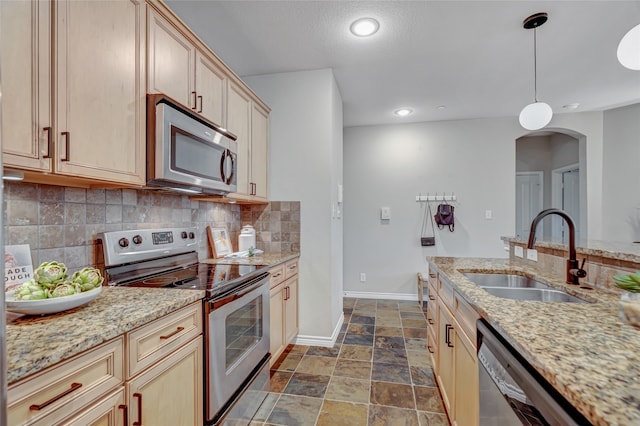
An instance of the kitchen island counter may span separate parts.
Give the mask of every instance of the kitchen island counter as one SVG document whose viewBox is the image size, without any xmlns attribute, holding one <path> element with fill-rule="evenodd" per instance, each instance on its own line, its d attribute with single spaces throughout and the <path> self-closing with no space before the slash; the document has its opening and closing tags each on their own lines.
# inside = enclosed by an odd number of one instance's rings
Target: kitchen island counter
<svg viewBox="0 0 640 426">
<path fill-rule="evenodd" d="M 6 336 L 6 353 L 7 383 L 11 384 L 21 379 L 80 353 L 199 300 L 206 296 L 204 291 L 170 289 L 119 287 L 103 287 L 101 294 L 87 305 L 55 314 L 43 316 L 24 316 L 11 313 L 7 313 Z"/>
<path fill-rule="evenodd" d="M 548 276 L 535 269 L 513 264 L 508 259 L 429 257 L 430 271 L 439 273 L 443 279 L 449 281 L 463 298 L 506 339 L 538 372 L 594 425 L 621 425 L 640 424 L 640 365 L 637 361 L 640 344 L 640 330 L 623 323 L 618 316 L 619 295 L 598 289 L 586 290 L 562 283 L 563 277 Z M 592 303 L 565 303 L 518 301 L 492 296 L 465 277 L 462 272 L 514 272 L 531 276 Z"/>
</svg>

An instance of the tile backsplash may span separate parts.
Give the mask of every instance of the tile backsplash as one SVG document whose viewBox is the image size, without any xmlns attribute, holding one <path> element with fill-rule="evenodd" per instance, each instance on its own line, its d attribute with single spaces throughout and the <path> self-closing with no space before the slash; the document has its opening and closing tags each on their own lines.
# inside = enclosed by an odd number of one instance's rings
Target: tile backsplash
<svg viewBox="0 0 640 426">
<path fill-rule="evenodd" d="M 300 235 L 300 202 L 274 202 L 264 205 L 248 205 L 226 204 L 192 200 L 186 195 L 179 195 L 154 191 L 127 189 L 84 189 L 25 183 L 4 183 L 4 245 L 30 244 L 34 267 L 45 261 L 55 260 L 63 261 L 71 270 L 96 264 L 96 236 L 99 232 L 141 228 L 155 228 L 179 226 L 193 226 L 197 228 L 199 237 L 198 255 L 200 259 L 211 257 L 208 247 L 206 233 L 206 226 L 227 226 L 233 248 L 237 251 L 237 238 L 243 224 L 252 224 L 256 230 L 256 247 L 268 252 L 287 251 L 299 251 Z"/>
</svg>

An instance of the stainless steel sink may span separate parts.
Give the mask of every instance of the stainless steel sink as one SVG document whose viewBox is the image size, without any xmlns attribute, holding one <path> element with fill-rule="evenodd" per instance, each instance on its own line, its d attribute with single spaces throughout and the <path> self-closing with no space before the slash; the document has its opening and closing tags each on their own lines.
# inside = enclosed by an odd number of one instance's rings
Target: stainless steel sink
<svg viewBox="0 0 640 426">
<path fill-rule="evenodd" d="M 498 297 L 516 300 L 554 302 L 585 303 L 585 301 L 559 290 L 553 288 L 532 278 L 513 274 L 499 273 L 463 273 L 466 277 L 489 293 Z"/>
<path fill-rule="evenodd" d="M 498 297 L 516 300 L 552 302 L 586 303 L 585 301 L 564 292 L 558 290 L 535 288 L 516 288 L 494 287 L 481 287 L 486 291 L 491 294 Z"/>
<path fill-rule="evenodd" d="M 550 287 L 540 282 L 529 277 L 511 274 L 495 273 L 465 273 L 464 275 L 470 280 L 480 287 L 494 287 L 517 288 L 534 288 L 549 289 Z"/>
</svg>

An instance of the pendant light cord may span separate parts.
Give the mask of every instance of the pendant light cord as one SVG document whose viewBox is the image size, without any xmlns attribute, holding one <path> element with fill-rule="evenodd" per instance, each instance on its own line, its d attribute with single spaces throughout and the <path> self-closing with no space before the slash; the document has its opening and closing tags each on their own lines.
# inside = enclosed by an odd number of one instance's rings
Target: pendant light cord
<svg viewBox="0 0 640 426">
<path fill-rule="evenodd" d="M 538 103 L 537 96 L 537 39 L 536 34 L 537 36 L 537 27 L 534 27 L 534 102 Z"/>
</svg>

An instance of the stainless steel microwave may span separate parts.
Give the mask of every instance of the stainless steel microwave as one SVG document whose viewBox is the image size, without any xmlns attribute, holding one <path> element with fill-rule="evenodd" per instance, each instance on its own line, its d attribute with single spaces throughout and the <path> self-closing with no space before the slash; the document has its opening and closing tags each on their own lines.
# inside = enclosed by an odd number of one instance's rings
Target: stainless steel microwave
<svg viewBox="0 0 640 426">
<path fill-rule="evenodd" d="M 225 194 L 237 191 L 237 145 L 235 136 L 196 114 L 165 95 L 149 94 L 147 98 L 147 186 L 156 187 L 190 193 L 217 194 Z"/>
</svg>

